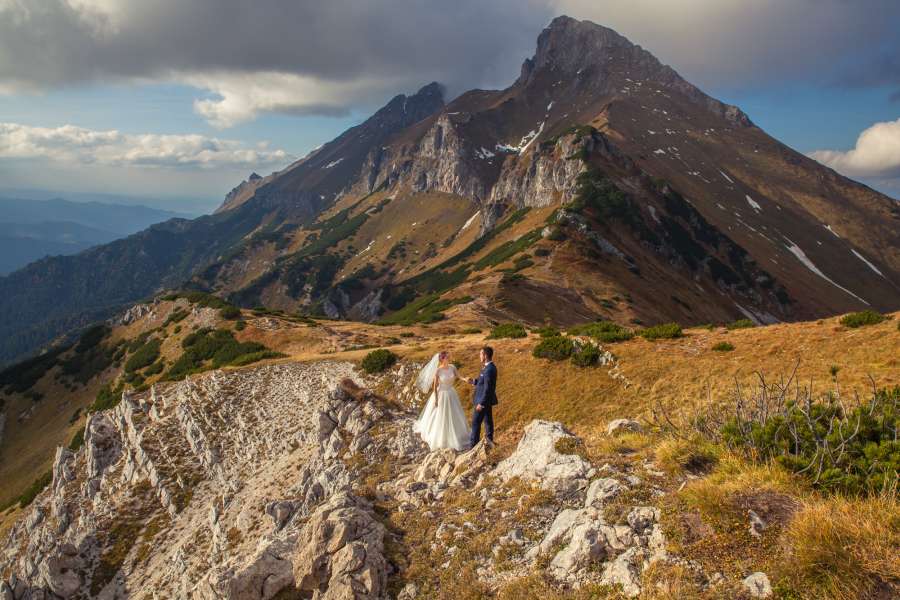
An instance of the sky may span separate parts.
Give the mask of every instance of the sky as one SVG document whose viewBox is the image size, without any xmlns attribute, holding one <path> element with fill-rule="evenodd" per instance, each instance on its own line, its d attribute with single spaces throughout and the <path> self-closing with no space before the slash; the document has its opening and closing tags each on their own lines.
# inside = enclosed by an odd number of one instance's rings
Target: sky
<svg viewBox="0 0 900 600">
<path fill-rule="evenodd" d="M 254 171 L 264 174 L 280 169 L 363 119 L 398 93 L 410 93 L 433 80 L 443 83 L 451 96 L 471 88 L 502 88 L 516 79 L 522 61 L 533 54 L 537 36 L 555 15 L 565 14 L 609 26 L 647 49 L 711 95 L 741 107 L 758 124 L 778 139 L 845 174 L 900 199 L 900 35 L 900 3 L 895 0 L 503 0 L 328 0 L 153 0 L 0 0 L 0 190 L 30 189 L 134 196 L 168 209 L 199 212 L 213 209 L 227 192 Z"/>
</svg>

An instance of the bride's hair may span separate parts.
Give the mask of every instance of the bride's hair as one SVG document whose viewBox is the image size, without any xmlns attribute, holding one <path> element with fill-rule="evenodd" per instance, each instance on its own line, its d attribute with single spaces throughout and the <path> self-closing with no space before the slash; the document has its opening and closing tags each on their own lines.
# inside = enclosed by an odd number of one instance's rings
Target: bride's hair
<svg viewBox="0 0 900 600">
<path fill-rule="evenodd" d="M 438 355 L 439 361 L 442 362 L 448 358 L 450 354 L 448 351 L 440 351 Z"/>
</svg>

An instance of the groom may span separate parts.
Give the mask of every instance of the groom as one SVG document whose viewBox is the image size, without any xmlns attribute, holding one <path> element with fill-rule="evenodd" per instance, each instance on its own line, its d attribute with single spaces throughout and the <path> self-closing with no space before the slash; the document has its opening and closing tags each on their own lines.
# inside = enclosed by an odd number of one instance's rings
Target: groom
<svg viewBox="0 0 900 600">
<path fill-rule="evenodd" d="M 494 426 L 492 414 L 492 407 L 497 404 L 496 388 L 497 374 L 497 369 L 493 362 L 493 349 L 487 345 L 481 349 L 479 357 L 483 366 L 478 378 L 468 380 L 469 383 L 475 386 L 475 390 L 473 402 L 474 406 L 470 439 L 470 443 L 473 448 L 480 440 L 482 421 L 485 426 L 485 437 L 493 443 Z"/>
</svg>

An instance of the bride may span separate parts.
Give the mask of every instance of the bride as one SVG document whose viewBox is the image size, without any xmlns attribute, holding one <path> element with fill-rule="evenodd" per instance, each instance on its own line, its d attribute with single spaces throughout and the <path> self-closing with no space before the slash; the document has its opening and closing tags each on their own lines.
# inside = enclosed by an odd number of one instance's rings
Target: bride
<svg viewBox="0 0 900 600">
<path fill-rule="evenodd" d="M 456 379 L 460 378 L 455 367 L 449 361 L 449 352 L 443 351 L 434 356 L 418 375 L 417 384 L 422 393 L 432 392 L 413 428 L 428 445 L 431 450 L 442 448 L 451 448 L 458 451 L 465 449 L 468 439 L 466 418 L 460 403 L 459 397 L 453 385 Z"/>
</svg>

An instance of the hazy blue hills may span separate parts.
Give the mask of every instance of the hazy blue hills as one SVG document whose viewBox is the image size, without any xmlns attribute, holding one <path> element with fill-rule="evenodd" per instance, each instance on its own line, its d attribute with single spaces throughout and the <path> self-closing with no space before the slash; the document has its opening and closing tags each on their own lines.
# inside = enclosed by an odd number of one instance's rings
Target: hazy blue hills
<svg viewBox="0 0 900 600">
<path fill-rule="evenodd" d="M 188 215 L 144 206 L 123 205 L 98 202 L 74 202 L 62 199 L 36 200 L 0 197 L 0 275 L 5 275 L 43 257 L 74 254 L 94 246 L 106 243 L 142 230 L 153 224 Z"/>
</svg>

